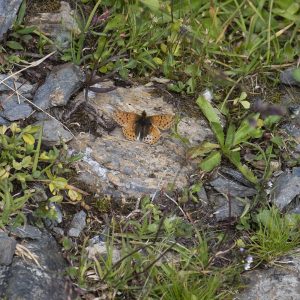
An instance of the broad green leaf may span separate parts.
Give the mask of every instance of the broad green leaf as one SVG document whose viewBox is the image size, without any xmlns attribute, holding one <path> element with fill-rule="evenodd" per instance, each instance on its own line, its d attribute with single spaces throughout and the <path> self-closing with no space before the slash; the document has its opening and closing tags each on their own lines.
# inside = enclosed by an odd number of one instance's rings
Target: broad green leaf
<svg viewBox="0 0 300 300">
<path fill-rule="evenodd" d="M 241 99 L 241 101 L 246 99 L 247 97 L 247 93 L 246 92 L 242 92 L 239 98 L 240 101 Z"/>
<path fill-rule="evenodd" d="M 13 123 L 9 126 L 10 130 L 14 133 L 17 133 L 21 131 L 21 129 L 19 127 L 17 123 Z"/>
<path fill-rule="evenodd" d="M 36 29 L 36 27 L 25 27 L 25 28 L 17 30 L 17 33 L 23 35 L 33 33 Z"/>
<path fill-rule="evenodd" d="M 214 151 L 199 164 L 200 168 L 204 171 L 210 172 L 211 171 L 217 166 L 220 164 L 221 160 L 221 155 L 219 151 Z"/>
<path fill-rule="evenodd" d="M 224 134 L 223 129 L 220 123 L 215 122 L 211 122 L 210 124 L 213 132 L 214 132 L 215 135 L 218 141 L 221 146 L 221 148 L 224 144 Z"/>
<path fill-rule="evenodd" d="M 32 173 L 33 178 L 37 179 L 38 178 L 41 176 L 41 172 L 37 170 Z"/>
<path fill-rule="evenodd" d="M 241 104 L 245 109 L 249 109 L 250 107 L 250 102 L 248 101 L 240 101 Z"/>
<path fill-rule="evenodd" d="M 23 139 L 25 143 L 30 144 L 28 145 L 33 145 L 35 143 L 35 139 L 32 135 L 28 133 L 24 133 L 22 136 Z"/>
<path fill-rule="evenodd" d="M 63 196 L 61 195 L 56 195 L 54 196 L 53 196 L 48 199 L 50 203 L 51 202 L 61 202 L 63 200 Z"/>
<path fill-rule="evenodd" d="M 154 223 L 152 223 L 148 225 L 147 229 L 151 232 L 156 232 L 158 228 L 158 224 Z"/>
<path fill-rule="evenodd" d="M 76 191 L 70 189 L 69 191 L 68 189 L 68 194 L 69 198 L 73 201 L 78 201 L 82 200 L 82 195 Z"/>
<path fill-rule="evenodd" d="M 292 75 L 293 79 L 299 82 L 300 82 L 300 68 L 297 68 L 292 71 Z"/>
<path fill-rule="evenodd" d="M 203 142 L 199 145 L 195 147 L 193 147 L 188 151 L 189 153 L 189 157 L 193 159 L 199 156 L 203 156 L 208 153 L 216 149 L 221 147 L 219 146 L 221 145 L 208 142 L 204 141 L 206 142 Z"/>
<path fill-rule="evenodd" d="M 162 65 L 163 63 L 162 59 L 158 57 L 154 57 L 153 60 L 157 65 Z"/>
<path fill-rule="evenodd" d="M 186 82 L 187 88 L 187 94 L 193 94 L 195 92 L 196 86 L 196 81 L 193 77 L 191 78 Z"/>
<path fill-rule="evenodd" d="M 251 170 L 251 169 L 248 168 L 248 166 L 239 164 L 235 166 L 238 168 L 238 169 L 245 177 L 247 179 L 251 182 L 255 184 L 259 183 L 257 178 Z"/>
<path fill-rule="evenodd" d="M 252 134 L 256 136 L 261 132 L 260 128 L 257 128 L 250 124 L 248 120 L 247 119 L 243 121 L 241 125 L 236 132 L 234 137 L 233 146 L 235 146 L 241 143 L 246 141 L 253 136 L 252 135 Z M 256 119 L 257 121 L 258 115 L 253 119 Z"/>
<path fill-rule="evenodd" d="M 196 101 L 200 109 L 209 122 L 219 123 L 221 125 L 220 119 L 219 118 L 215 110 L 209 101 L 207 101 L 205 97 L 202 94 Z"/>
<path fill-rule="evenodd" d="M 23 168 L 26 168 L 31 165 L 32 161 L 32 160 L 31 156 L 27 156 L 23 158 L 21 162 Z"/>
<path fill-rule="evenodd" d="M 283 138 L 277 135 L 275 136 L 271 139 L 272 142 L 280 147 L 283 147 L 284 145 L 284 143 Z"/>
<path fill-rule="evenodd" d="M 40 155 L 40 159 L 43 160 L 49 160 L 50 158 L 50 157 L 46 151 L 42 152 Z"/>
<path fill-rule="evenodd" d="M 230 123 L 228 128 L 227 130 L 225 144 L 225 148 L 229 150 L 231 147 L 232 146 L 235 132 L 235 128 L 236 129 L 234 124 L 232 123 Z"/>
<path fill-rule="evenodd" d="M 19 9 L 19 11 L 17 17 L 16 23 L 17 25 L 21 25 L 23 21 L 26 11 L 26 7 L 27 5 L 26 0 L 23 0 L 23 1 Z"/>
<path fill-rule="evenodd" d="M 299 3 L 294 2 L 294 3 L 291 4 L 286 11 L 287 13 L 292 15 L 296 14 L 299 10 Z"/>
<path fill-rule="evenodd" d="M 14 160 L 13 161 L 13 168 L 16 170 L 21 170 L 22 168 L 22 163 L 18 162 Z"/>
<path fill-rule="evenodd" d="M 124 25 L 125 25 L 125 19 L 124 15 L 120 14 L 116 14 L 107 24 L 104 30 L 104 32 L 105 32 L 116 29 L 118 30 L 122 30 Z"/>
<path fill-rule="evenodd" d="M 7 41 L 6 44 L 8 47 L 14 50 L 24 50 L 23 46 L 18 42 L 14 41 Z"/>
<path fill-rule="evenodd" d="M 101 38 L 100 36 L 97 43 L 97 47 L 96 50 L 94 54 L 95 58 L 98 60 L 100 59 L 107 42 L 107 40 L 105 36 L 101 36 Z"/>
<path fill-rule="evenodd" d="M 8 128 L 7 126 L 3 125 L 1 126 L 0 127 L 0 134 L 4 135 Z"/>
<path fill-rule="evenodd" d="M 37 125 L 37 126 L 30 125 L 26 127 L 22 130 L 23 132 L 32 134 L 38 132 L 40 130 L 41 126 Z"/>
<path fill-rule="evenodd" d="M 0 180 L 2 180 L 8 178 L 10 175 L 9 171 L 8 171 L 4 168 L 0 168 Z"/>
<path fill-rule="evenodd" d="M 104 74 L 107 73 L 108 69 L 106 65 L 104 67 L 103 65 L 100 69 L 99 67 L 99 72 L 104 73 Z"/>
<path fill-rule="evenodd" d="M 160 48 L 163 53 L 167 53 L 168 49 L 167 45 L 163 43 L 161 45 L 160 43 Z"/>
<path fill-rule="evenodd" d="M 160 5 L 159 0 L 140 0 L 141 4 L 142 3 L 153 11 L 159 11 L 160 9 Z"/>
<path fill-rule="evenodd" d="M 268 116 L 264 121 L 264 126 L 268 128 L 271 128 L 272 125 L 276 124 L 280 121 L 282 117 L 280 116 L 274 115 L 272 116 Z"/>
<path fill-rule="evenodd" d="M 16 173 L 15 175 L 17 179 L 21 182 L 26 182 L 26 179 L 29 179 L 31 176 L 26 173 Z"/>
<path fill-rule="evenodd" d="M 52 182 L 52 183 L 56 188 L 61 189 L 65 189 L 67 184 L 68 184 L 68 183 L 67 179 L 66 179 L 62 177 L 59 177 L 55 178 Z"/>
<path fill-rule="evenodd" d="M 240 156 L 240 152 L 238 151 L 230 151 L 229 153 L 225 153 L 229 160 L 236 166 L 242 163 L 239 162 L 241 161 Z"/>
</svg>

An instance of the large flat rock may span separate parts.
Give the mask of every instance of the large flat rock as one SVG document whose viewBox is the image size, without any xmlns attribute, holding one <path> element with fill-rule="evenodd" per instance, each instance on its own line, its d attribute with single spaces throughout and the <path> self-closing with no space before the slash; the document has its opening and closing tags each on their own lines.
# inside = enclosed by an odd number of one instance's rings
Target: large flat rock
<svg viewBox="0 0 300 300">
<path fill-rule="evenodd" d="M 170 131 L 164 131 L 159 141 L 152 146 L 138 141 L 129 141 L 124 138 L 121 128 L 117 126 L 115 130 L 100 137 L 96 137 L 87 133 L 82 133 L 73 140 L 70 145 L 73 150 L 84 154 L 83 160 L 77 164 L 80 179 L 94 191 L 117 195 L 138 197 L 145 194 L 152 194 L 171 185 L 176 189 L 180 189 L 188 185 L 189 177 L 198 167 L 186 159 L 186 151 L 188 146 L 179 139 L 172 136 Z M 148 115 L 161 114 L 175 114 L 176 110 L 171 104 L 164 101 L 163 97 L 156 94 L 154 88 L 143 86 L 138 86 L 128 89 L 119 87 L 115 90 L 102 94 L 89 93 L 89 103 L 101 118 L 111 121 L 114 110 L 119 109 L 139 113 L 145 110 Z M 178 125 L 178 132 L 181 136 L 189 139 L 191 147 L 204 140 L 212 138 L 212 133 L 203 119 L 190 118 L 186 116 L 181 119 Z M 81 94 L 77 98 L 78 102 L 84 96 Z M 111 83 L 100 86 L 105 87 Z"/>
</svg>

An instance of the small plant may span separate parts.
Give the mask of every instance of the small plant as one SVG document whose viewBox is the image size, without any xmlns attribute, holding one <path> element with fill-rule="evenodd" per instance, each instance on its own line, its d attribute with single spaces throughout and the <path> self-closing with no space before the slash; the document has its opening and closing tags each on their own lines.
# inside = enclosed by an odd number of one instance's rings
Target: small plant
<svg viewBox="0 0 300 300">
<path fill-rule="evenodd" d="M 182 219 L 169 216 L 162 218 L 162 213 L 158 206 L 150 202 L 149 198 L 145 198 L 142 205 L 142 219 L 128 222 L 122 226 L 121 232 L 116 232 L 114 220 L 111 225 L 112 230 L 105 237 L 104 246 L 106 250 L 95 255 L 93 259 L 88 259 L 88 248 L 83 245 L 80 257 L 72 257 L 77 263 L 77 267 L 69 268 L 69 274 L 83 287 L 87 290 L 92 290 L 112 298 L 117 294 L 132 299 L 208 299 L 229 296 L 229 290 L 223 291 L 221 286 L 230 282 L 230 274 L 234 271 L 230 267 L 220 271 L 214 264 L 214 256 L 207 239 L 195 228 L 190 227 L 190 234 L 178 235 L 179 227 L 184 223 Z M 191 238 L 190 242 L 186 246 L 177 237 Z M 116 252 L 120 257 L 116 259 Z"/>
<path fill-rule="evenodd" d="M 265 262 L 270 263 L 277 259 L 281 256 L 293 250 L 299 245 L 300 239 L 299 227 L 300 221 L 299 215 L 295 214 L 287 214 L 285 215 L 281 214 L 277 208 L 271 207 L 273 208 L 260 210 L 255 216 L 254 220 L 258 228 L 256 232 L 251 236 L 247 247 L 252 255 L 256 257 L 259 262 Z"/>
<path fill-rule="evenodd" d="M 18 223 L 25 220 L 25 216 L 22 212 L 23 207 L 34 194 L 35 190 L 31 183 L 38 182 L 46 184 L 53 196 L 49 197 L 48 201 L 53 202 L 60 202 L 63 198 L 62 192 L 67 191 L 70 199 L 76 200 L 80 200 L 82 191 L 68 184 L 68 180 L 62 176 L 66 175 L 69 170 L 65 167 L 68 163 L 79 158 L 69 158 L 56 148 L 46 151 L 41 152 L 41 148 L 42 128 L 38 126 L 28 126 L 22 129 L 14 122 L 8 127 L 4 125 L 0 127 L 0 146 L 1 150 L 0 161 L 0 209 L 1 213 L 0 220 L 0 228 L 9 223 Z"/>
<path fill-rule="evenodd" d="M 242 144 L 249 141 L 252 138 L 260 138 L 263 133 L 260 124 L 259 114 L 254 114 L 251 118 L 251 123 L 249 117 L 243 120 L 238 128 L 232 123 L 229 124 L 226 133 L 224 133 L 221 122 L 215 110 L 208 100 L 204 96 L 200 96 L 197 100 L 197 104 L 205 116 L 208 120 L 212 130 L 213 131 L 218 142 L 218 144 L 214 144 L 206 142 L 190 150 L 192 158 L 205 155 L 210 152 L 210 153 L 200 164 L 200 168 L 206 171 L 210 171 L 220 164 L 222 155 L 229 159 L 248 180 L 253 183 L 257 183 L 258 180 L 251 170 L 246 165 L 242 164 L 241 159 L 240 152 Z"/>
</svg>

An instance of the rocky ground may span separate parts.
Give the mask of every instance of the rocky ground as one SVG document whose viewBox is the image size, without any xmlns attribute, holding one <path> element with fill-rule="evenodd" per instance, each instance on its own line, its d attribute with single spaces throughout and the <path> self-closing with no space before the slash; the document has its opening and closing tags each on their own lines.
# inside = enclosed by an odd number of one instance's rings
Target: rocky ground
<svg viewBox="0 0 300 300">
<path fill-rule="evenodd" d="M 82 153 L 82 159 L 74 165 L 76 172 L 75 181 L 80 188 L 96 198 L 104 195 L 121 202 L 127 199 L 139 199 L 144 195 L 151 195 L 152 199 L 159 201 L 160 195 L 172 185 L 176 190 L 181 190 L 192 185 L 199 174 L 197 161 L 189 160 L 186 155 L 187 145 L 166 130 L 158 143 L 152 146 L 139 142 L 128 141 L 123 136 L 121 130 L 112 119 L 113 112 L 117 109 L 135 112 L 147 111 L 149 115 L 165 113 L 178 114 L 180 118 L 177 127 L 177 132 L 180 136 L 189 140 L 189 146 L 194 146 L 205 140 L 214 140 L 214 136 L 204 117 L 194 114 L 192 109 L 182 114 L 175 95 L 163 93 L 165 83 L 156 78 L 151 78 L 145 85 L 134 82 L 125 87 L 119 86 L 114 80 L 105 80 L 94 85 L 100 93 L 86 87 L 87 75 L 80 67 L 70 64 L 53 65 L 47 58 L 37 66 L 15 75 L 0 74 L 0 125 L 6 125 L 16 121 L 28 124 L 44 125 L 42 141 L 45 147 L 60 145 L 62 141 L 68 144 L 70 153 Z M 72 217 L 66 222 L 64 218 L 65 212 L 60 205 L 54 204 L 57 214 L 56 221 L 44 230 L 30 225 L 16 228 L 4 228 L 0 233 L 0 298 L 11 299 L 75 299 L 80 292 L 64 274 L 64 270 L 68 263 L 61 251 L 61 246 L 56 242 L 66 236 L 76 239 L 86 229 L 89 211 L 79 207 L 75 209 Z M 240 173 L 229 166 L 224 164 L 209 178 L 197 196 L 202 201 L 188 211 L 190 219 L 196 222 L 200 216 L 209 222 L 229 222 L 232 218 L 241 216 L 247 204 L 239 200 L 243 198 L 251 201 L 258 191 Z M 250 286 L 234 299 L 299 299 L 299 260 L 295 250 L 295 255 L 282 258 L 282 265 L 246 272 L 244 276 Z M 300 193 L 300 167 L 287 169 L 279 168 L 266 190 L 271 202 L 282 210 L 299 213 L 300 208 L 297 203 Z M 62 1 L 60 12 L 45 13 L 32 17 L 28 22 L 40 27 L 45 32 L 50 32 L 63 47 L 68 43 L 71 32 L 77 30 L 69 4 Z M 282 93 L 281 101 L 294 117 L 288 119 L 282 127 L 283 131 L 293 136 L 298 144 L 294 157 L 300 157 L 300 103 L 290 102 L 290 98 L 297 99 L 300 90 L 299 83 L 292 80 L 289 69 L 281 75 L 281 84 L 287 86 L 288 92 Z M 0 40 L 10 27 L 18 10 L 21 0 L 15 0 L 4 6 L 0 0 L 0 14 L 10 16 L 3 21 L 0 17 Z M 89 248 L 100 253 L 105 253 L 105 243 L 96 235 L 90 242 Z M 41 185 L 40 194 L 32 201 L 41 202 L 45 193 Z M 66 20 L 64 28 L 60 22 L 62 18 Z M 116 249 L 115 256 L 116 261 L 120 255 Z M 226 196 L 229 194 L 231 198 L 230 205 Z M 44 74 L 38 73 L 44 68 Z"/>
</svg>

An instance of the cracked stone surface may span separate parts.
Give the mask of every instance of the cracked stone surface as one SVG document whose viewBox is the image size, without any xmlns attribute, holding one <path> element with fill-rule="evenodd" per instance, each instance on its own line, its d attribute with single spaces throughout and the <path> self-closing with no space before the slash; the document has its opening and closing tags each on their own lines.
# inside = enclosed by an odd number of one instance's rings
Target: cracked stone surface
<svg viewBox="0 0 300 300">
<path fill-rule="evenodd" d="M 76 15 L 74 10 L 71 10 L 69 3 L 61 0 L 61 6 L 59 12 L 49 13 L 40 13 L 29 20 L 28 25 L 33 26 L 31 25 L 37 26 L 40 31 L 47 35 L 50 39 L 55 41 L 58 46 L 65 49 L 68 48 L 72 40 L 72 35 L 79 35 L 80 31 L 79 27 L 76 21 Z"/>
<path fill-rule="evenodd" d="M 300 265 L 299 250 L 292 256 L 284 258 L 273 267 L 265 270 L 256 270 L 245 273 L 244 278 L 246 281 L 248 287 L 244 291 L 237 295 L 234 299 L 239 300 L 267 299 L 282 300 L 294 300 L 299 299 L 300 284 L 299 279 Z"/>
<path fill-rule="evenodd" d="M 121 130 L 118 126 L 111 132 L 99 137 L 86 133 L 81 133 L 70 144 L 73 151 L 84 153 L 83 161 L 76 164 L 79 172 L 79 179 L 94 190 L 119 196 L 131 196 L 138 197 L 144 194 L 151 194 L 171 184 L 176 188 L 180 189 L 187 186 L 190 174 L 198 167 L 186 159 L 186 145 L 171 135 L 170 131 L 164 131 L 160 140 L 152 146 L 138 141 L 129 141 L 124 138 Z M 145 110 L 148 115 L 168 113 L 175 114 L 176 112 L 172 105 L 164 101 L 163 97 L 155 95 L 153 87 L 137 86 L 129 89 L 119 87 L 115 90 L 102 94 L 89 93 L 89 100 L 97 114 L 105 119 L 111 119 L 115 109 L 140 113 Z M 178 125 L 178 133 L 184 137 L 188 138 L 192 146 L 206 139 L 212 139 L 213 135 L 205 121 L 198 118 L 183 117 Z M 82 92 L 75 100 L 79 101 L 84 96 Z M 104 83 L 101 87 L 111 86 L 110 82 Z"/>
<path fill-rule="evenodd" d="M 11 1 L 4 0 L 0 0 L 0 40 L 2 40 L 3 36 L 12 25 L 17 14 L 20 4 L 21 6 L 22 0 L 9 0 Z"/>
</svg>

